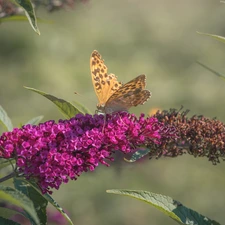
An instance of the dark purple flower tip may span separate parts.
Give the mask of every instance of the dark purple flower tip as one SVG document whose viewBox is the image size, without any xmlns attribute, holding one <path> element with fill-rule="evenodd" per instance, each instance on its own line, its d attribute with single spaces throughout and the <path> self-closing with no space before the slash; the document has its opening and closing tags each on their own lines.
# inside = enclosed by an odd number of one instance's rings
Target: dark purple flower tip
<svg viewBox="0 0 225 225">
<path fill-rule="evenodd" d="M 138 119 L 135 115 L 124 112 L 107 115 L 83 115 L 79 114 L 69 120 L 59 120 L 57 124 L 51 120 L 36 126 L 26 125 L 19 129 L 15 128 L 12 132 L 4 132 L 0 138 L 0 157 L 5 158 L 15 158 L 17 165 L 19 174 L 24 176 L 28 179 L 35 178 L 43 193 L 51 193 L 50 188 L 58 189 L 63 182 L 66 183 L 70 179 L 77 179 L 83 172 L 92 171 L 100 164 L 109 166 L 108 161 L 113 161 L 112 154 L 116 151 L 120 151 L 126 154 L 134 151 L 141 146 L 145 146 L 156 145 L 160 143 L 161 138 L 170 133 L 165 131 L 167 128 L 155 118 L 145 118 L 143 113 Z"/>
<path fill-rule="evenodd" d="M 156 156 L 158 158 L 163 155 L 164 156 L 175 157 L 182 154 L 187 153 L 195 156 L 196 157 L 207 157 L 214 165 L 220 162 L 220 158 L 225 161 L 225 124 L 215 119 L 207 118 L 203 116 L 193 116 L 189 118 L 187 116 L 188 110 L 184 111 L 173 109 L 167 111 L 165 110 L 161 112 L 159 111 L 153 116 L 164 124 L 163 128 L 161 132 L 162 136 L 160 140 L 160 145 L 151 148 L 150 157 Z M 179 137 L 175 138 L 174 140 L 168 136 L 168 129 L 171 125 L 173 130 L 179 134 Z M 170 131 L 169 134 L 174 132 Z"/>
</svg>

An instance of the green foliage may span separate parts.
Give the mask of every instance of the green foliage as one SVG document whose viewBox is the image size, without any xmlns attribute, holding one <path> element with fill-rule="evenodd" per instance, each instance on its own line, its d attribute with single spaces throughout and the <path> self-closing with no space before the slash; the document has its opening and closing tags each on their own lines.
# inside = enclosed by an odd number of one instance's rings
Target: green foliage
<svg viewBox="0 0 225 225">
<path fill-rule="evenodd" d="M 208 36 L 217 40 L 221 42 L 225 43 L 225 37 L 217 35 L 207 33 L 197 32 L 198 34 Z"/>
<path fill-rule="evenodd" d="M 86 107 L 78 102 L 74 101 L 73 102 L 73 103 L 76 107 L 80 109 L 80 111 L 84 114 L 91 114 L 91 111 Z"/>
<path fill-rule="evenodd" d="M 29 192 L 26 192 L 30 195 L 25 194 L 29 197 L 31 196 L 31 199 L 34 201 L 38 200 L 36 201 L 40 204 L 37 204 L 37 208 L 41 208 L 39 206 L 44 204 L 45 205 L 46 203 L 46 207 L 48 202 L 66 218 L 69 223 L 73 225 L 73 224 L 70 218 L 69 217 L 56 201 L 48 194 L 46 194 L 42 195 L 39 188 L 34 181 L 29 180 L 21 180 L 20 178 L 21 182 L 27 183 L 26 184 L 26 186 L 29 187 Z M 34 200 L 32 196 L 34 192 L 35 194 L 35 198 Z"/>
<path fill-rule="evenodd" d="M 196 62 L 203 67 L 211 72 L 215 75 L 221 77 L 219 78 L 225 79 L 225 75 L 222 74 L 207 66 L 200 62 Z"/>
<path fill-rule="evenodd" d="M 130 162 L 135 162 L 140 159 L 147 155 L 150 151 L 150 149 L 143 149 L 139 150 L 135 151 L 135 152 L 131 157 L 130 159 L 126 159 L 124 160 L 128 162 L 132 163 Z"/>
<path fill-rule="evenodd" d="M 14 221 L 6 219 L 2 217 L 0 217 L 0 224 L 3 225 L 22 225 Z"/>
<path fill-rule="evenodd" d="M 207 33 L 197 32 L 198 34 L 208 36 L 217 40 L 223 43 L 225 43 L 225 37 L 217 35 Z M 197 61 L 197 63 L 214 74 L 217 76 L 218 76 L 223 79 L 225 79 L 225 75 L 224 75 L 209 67 L 200 62 Z"/>
<path fill-rule="evenodd" d="M 47 202 L 43 196 L 39 193 L 31 186 L 24 181 L 24 179 L 16 178 L 14 178 L 14 185 L 16 189 L 25 195 L 33 202 L 36 212 L 41 224 L 47 224 L 47 219 L 46 210 L 48 202 Z M 32 217 L 30 217 L 30 215 L 26 213 L 26 217 L 31 221 L 33 221 Z"/>
<path fill-rule="evenodd" d="M 9 159 L 5 160 L 1 160 L 0 163 L 0 169 L 1 169 L 13 164 L 14 162 L 15 164 L 15 160 L 13 159 Z"/>
<path fill-rule="evenodd" d="M 5 202 L 23 209 L 27 216 L 28 214 L 31 219 L 32 219 L 34 225 L 35 224 L 40 224 L 37 215 L 33 202 L 26 196 L 22 193 L 21 192 L 10 187 L 7 187 L 0 185 L 0 199 Z M 17 211 L 20 213 L 21 213 L 19 210 Z"/>
<path fill-rule="evenodd" d="M 31 119 L 24 124 L 38 125 L 43 118 L 45 116 L 40 115 L 42 116 L 38 116 Z"/>
<path fill-rule="evenodd" d="M 82 112 L 69 102 L 65 101 L 66 100 L 61 99 L 49 94 L 42 91 L 40 91 L 36 89 L 28 87 L 24 87 L 27 89 L 37 93 L 45 97 L 54 103 L 58 108 L 63 115 L 68 119 L 72 118 L 73 117 L 77 114 Z"/>
<path fill-rule="evenodd" d="M 0 18 L 0 22 L 4 22 L 15 21 L 27 21 L 27 17 L 22 15 L 16 15 L 8 17 Z"/>
<path fill-rule="evenodd" d="M 220 224 L 200 214 L 195 211 L 184 206 L 179 202 L 175 200 L 168 196 L 163 195 L 145 191 L 129 190 L 119 190 L 113 189 L 111 190 L 107 190 L 107 193 L 109 193 L 121 195 L 135 198 L 136 199 L 143 201 L 153 206 L 162 212 L 167 215 L 180 224 L 184 224 L 189 225 L 193 224 L 204 225 L 218 225 Z"/>
<path fill-rule="evenodd" d="M 37 21 L 34 9 L 32 4 L 30 0 L 11 0 L 14 2 L 25 10 L 25 13 L 30 24 L 34 31 L 39 35 L 40 35 L 40 32 L 37 25 Z"/>
<path fill-rule="evenodd" d="M 4 207 L 0 207 L 0 218 L 3 217 L 1 218 L 9 219 L 16 214 L 18 214 L 18 212 L 16 210 Z M 22 215 L 21 212 L 20 214 Z M 1 222 L 0 224 L 2 224 Z"/>
<path fill-rule="evenodd" d="M 12 131 L 13 127 L 12 123 L 6 112 L 2 107 L 0 104 L 0 123 L 4 126 L 7 131 Z"/>
<path fill-rule="evenodd" d="M 59 204 L 48 194 L 45 194 L 44 197 L 47 201 L 48 199 L 48 202 L 54 206 L 67 220 L 71 225 L 73 225 L 73 223 L 69 217 Z"/>
</svg>

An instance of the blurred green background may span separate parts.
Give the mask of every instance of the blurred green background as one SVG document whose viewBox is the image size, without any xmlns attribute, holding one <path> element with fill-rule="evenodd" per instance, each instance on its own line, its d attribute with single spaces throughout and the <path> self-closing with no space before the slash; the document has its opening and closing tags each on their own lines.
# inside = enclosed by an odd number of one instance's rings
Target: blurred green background
<svg viewBox="0 0 225 225">
<path fill-rule="evenodd" d="M 40 115 L 45 115 L 44 120 L 63 118 L 54 105 L 44 98 L 23 88 L 24 85 L 39 89 L 70 101 L 78 101 L 84 104 L 94 113 L 97 100 L 93 89 L 90 75 L 89 60 L 91 52 L 96 49 L 101 53 L 110 72 L 114 72 L 123 83 L 143 73 L 147 75 L 147 88 L 152 91 L 152 98 L 144 105 L 130 110 L 138 115 L 142 112 L 148 113 L 155 108 L 165 109 L 178 108 L 182 105 L 191 111 L 189 115 L 200 114 L 211 118 L 216 117 L 221 121 L 225 121 L 224 105 L 225 93 L 225 81 L 195 63 L 199 61 L 215 69 L 219 72 L 225 73 L 224 65 L 225 51 L 225 45 L 208 37 L 198 35 L 196 31 L 216 34 L 225 36 L 225 5 L 215 0 L 197 0 L 181 1 L 175 0 L 165 1 L 148 0 L 140 1 L 130 0 L 98 1 L 90 0 L 87 4 L 76 3 L 74 10 L 67 11 L 63 10 L 52 13 L 48 13 L 40 8 L 37 12 L 37 16 L 43 19 L 54 21 L 54 23 L 39 23 L 41 36 L 36 35 L 27 22 L 8 22 L 0 25 L 0 103 L 6 110 L 16 126 L 27 121 L 31 118 Z M 131 164 L 118 160 L 108 168 L 101 166 L 94 172 L 83 174 L 78 180 L 62 186 L 59 191 L 54 191 L 53 197 L 70 215 L 74 224 L 96 225 L 115 224 L 143 225 L 150 224 L 154 225 L 175 224 L 172 220 L 160 212 L 144 203 L 136 200 L 110 194 L 106 194 L 105 190 L 115 188 L 141 189 L 170 196 L 187 206 L 225 225 L 224 208 L 225 203 L 224 192 L 225 181 L 223 172 L 225 168 L 224 162 L 214 166 L 204 158 L 196 158 L 187 155 L 177 158 L 147 159 L 137 163 Z M 75 96 L 74 92 L 80 93 Z"/>
</svg>

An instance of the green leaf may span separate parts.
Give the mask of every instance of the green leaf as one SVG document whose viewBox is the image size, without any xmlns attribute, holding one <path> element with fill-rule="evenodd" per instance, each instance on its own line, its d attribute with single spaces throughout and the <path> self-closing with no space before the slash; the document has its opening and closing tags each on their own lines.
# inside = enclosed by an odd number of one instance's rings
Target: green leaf
<svg viewBox="0 0 225 225">
<path fill-rule="evenodd" d="M 136 161 L 142 158 L 147 155 L 150 151 L 150 149 L 142 149 L 138 150 L 132 155 L 130 159 L 125 158 L 123 159 L 127 162 L 130 162 L 131 163 Z"/>
<path fill-rule="evenodd" d="M 84 114 L 91 114 L 91 111 L 83 105 L 78 102 L 74 101 L 73 102 L 73 103 L 76 107 L 80 109 L 80 111 Z"/>
<path fill-rule="evenodd" d="M 0 18 L 0 23 L 3 22 L 19 21 L 23 21 L 21 22 L 27 21 L 27 17 L 23 15 L 12 15 L 12 16 Z M 39 23 L 52 24 L 55 22 L 51 20 L 47 20 L 41 19 L 36 17 L 36 18 Z"/>
<path fill-rule="evenodd" d="M 46 194 L 42 195 L 38 186 L 37 185 L 37 184 L 30 180 L 24 180 L 24 182 L 25 182 L 29 185 L 30 185 L 41 195 L 61 213 L 71 225 L 73 225 L 73 223 L 69 217 L 65 212 L 53 198 L 48 194 Z M 20 179 L 22 178 L 17 178 Z"/>
<path fill-rule="evenodd" d="M 208 36 L 213 38 L 221 42 L 225 43 L 225 37 L 212 34 L 199 32 L 197 31 L 198 34 Z"/>
<path fill-rule="evenodd" d="M 40 221 L 40 224 L 47 224 L 47 217 L 46 210 L 48 202 L 38 191 L 36 191 L 34 187 L 28 184 L 27 183 L 24 179 L 18 178 L 14 178 L 14 185 L 16 189 L 20 191 L 30 199 L 33 203 L 37 214 Z M 30 221 L 32 221 L 32 218 L 27 213 L 26 217 L 29 218 Z"/>
<path fill-rule="evenodd" d="M 5 127 L 7 131 L 11 131 L 13 130 L 13 126 L 11 121 L 6 112 L 1 106 L 0 104 L 0 123 Z"/>
<path fill-rule="evenodd" d="M 41 115 L 42 116 L 38 116 L 33 118 L 24 124 L 27 124 L 36 125 L 40 123 L 40 121 L 45 117 Z"/>
<path fill-rule="evenodd" d="M 225 79 L 225 75 L 222 74 L 212 69 L 205 65 L 200 62 L 197 61 L 196 63 L 197 63 L 203 67 L 211 72 L 217 76 L 222 77 L 220 78 Z"/>
<path fill-rule="evenodd" d="M 0 217 L 2 217 L 6 219 L 9 219 L 16 214 L 20 213 L 16 211 L 16 210 L 1 206 L 0 209 Z M 1 204 L 2 206 L 2 201 Z M 20 214 L 22 215 L 21 212 Z M 1 222 L 0 224 L 2 224 Z"/>
<path fill-rule="evenodd" d="M 32 201 L 29 198 L 19 191 L 14 189 L 10 187 L 7 187 L 0 185 L 0 197 L 1 201 L 4 201 L 21 208 L 28 214 L 34 223 L 32 224 L 40 224 Z"/>
<path fill-rule="evenodd" d="M 0 162 L 0 169 L 4 168 L 15 163 L 15 160 L 13 159 L 9 159 L 2 161 L 1 159 Z"/>
<path fill-rule="evenodd" d="M 62 99 L 60 99 L 47 93 L 41 91 L 33 88 L 28 87 L 24 87 L 27 89 L 37 93 L 45 97 L 54 103 L 65 117 L 68 119 L 72 118 L 73 117 L 77 114 L 82 112 L 80 111 L 74 106 L 70 103 Z"/>
<path fill-rule="evenodd" d="M 139 200 L 143 201 L 153 206 L 176 221 L 180 224 L 185 224 L 192 225 L 190 224 L 203 225 L 218 225 L 220 224 L 215 221 L 211 220 L 208 218 L 200 214 L 195 211 L 184 206 L 179 202 L 175 200 L 168 196 L 160 195 L 162 194 L 157 194 L 150 192 L 138 190 L 119 190 L 114 189 L 110 190 L 107 190 L 107 193 L 117 194 L 120 195 L 132 197 Z"/>
<path fill-rule="evenodd" d="M 49 194 L 45 194 L 44 196 L 47 201 L 48 199 L 49 203 L 50 203 L 59 211 L 70 224 L 73 225 L 73 223 L 69 217 L 66 213 L 61 207 Z"/>
<path fill-rule="evenodd" d="M 10 0 L 15 3 L 21 7 L 25 10 L 25 15 L 26 15 L 29 22 L 34 31 L 39 35 L 40 35 L 40 32 L 37 25 L 37 21 L 34 9 L 32 4 L 30 0 Z"/>
<path fill-rule="evenodd" d="M 14 221 L 6 219 L 2 217 L 0 217 L 0 224 L 3 225 L 22 225 Z"/>
<path fill-rule="evenodd" d="M 16 21 L 27 21 L 27 17 L 23 15 L 12 15 L 12 16 L 0 18 L 0 24 L 1 22 Z"/>
</svg>

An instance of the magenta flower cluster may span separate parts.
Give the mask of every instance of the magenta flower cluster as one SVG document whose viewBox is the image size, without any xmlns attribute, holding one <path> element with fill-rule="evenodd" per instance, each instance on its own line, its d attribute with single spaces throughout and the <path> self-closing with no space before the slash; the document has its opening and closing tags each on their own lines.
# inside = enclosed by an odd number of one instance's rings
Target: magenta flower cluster
<svg viewBox="0 0 225 225">
<path fill-rule="evenodd" d="M 76 179 L 82 172 L 93 171 L 99 164 L 110 165 L 106 162 L 113 160 L 112 154 L 116 151 L 120 151 L 126 154 L 135 151 L 136 148 L 143 145 L 148 146 L 152 144 L 159 144 L 161 136 L 160 132 L 164 130 L 164 125 L 155 118 L 144 118 L 144 114 L 138 118 L 134 115 L 124 112 L 105 116 L 101 115 L 83 115 L 79 114 L 69 120 L 61 120 L 57 123 L 53 121 L 48 121 L 38 125 L 26 125 L 21 128 L 16 128 L 11 132 L 4 132 L 0 138 L 0 158 L 16 158 L 17 172 L 27 179 L 34 178 L 39 186 L 43 193 L 51 193 L 50 188 L 58 189 L 63 181 L 65 184 L 70 179 Z"/>
</svg>

